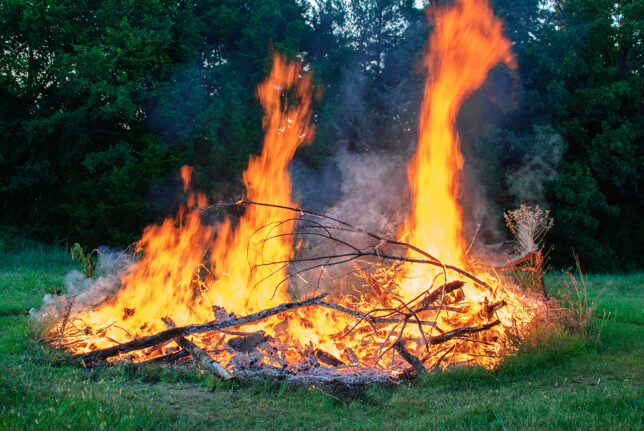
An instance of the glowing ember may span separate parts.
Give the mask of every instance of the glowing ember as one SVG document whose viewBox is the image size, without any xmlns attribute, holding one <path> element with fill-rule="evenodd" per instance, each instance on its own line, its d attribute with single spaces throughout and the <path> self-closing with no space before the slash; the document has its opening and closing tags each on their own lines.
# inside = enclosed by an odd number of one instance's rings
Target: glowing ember
<svg viewBox="0 0 644 431">
<path fill-rule="evenodd" d="M 99 305 L 67 315 L 50 330 L 51 338 L 65 339 L 65 346 L 74 353 L 84 353 L 158 333 L 171 321 L 178 327 L 213 321 L 224 321 L 238 315 L 253 313 L 291 301 L 286 282 L 299 262 L 314 262 L 315 275 L 296 272 L 306 288 L 292 291 L 309 296 L 315 289 L 310 280 L 329 275 L 325 267 L 338 264 L 338 257 L 319 256 L 302 260 L 300 246 L 312 248 L 305 235 L 350 248 L 343 263 L 353 276 L 324 287 L 331 290 L 332 302 L 268 317 L 243 331 L 266 331 L 240 339 L 231 334 L 211 331 L 193 335 L 191 340 L 229 368 L 249 363 L 288 367 L 295 371 L 324 364 L 400 370 L 408 364 L 400 358 L 411 351 L 428 367 L 457 362 L 475 362 L 489 367 L 498 362 L 510 332 L 519 330 L 533 317 L 535 307 L 496 277 L 483 271 L 473 274 L 464 252 L 461 210 L 458 205 L 458 180 L 463 163 L 453 123 L 463 100 L 483 83 L 489 70 L 501 61 L 513 66 L 509 40 L 502 37 L 502 26 L 484 0 L 458 0 L 453 8 L 433 10 L 435 27 L 425 61 L 428 71 L 421 116 L 418 151 L 408 166 L 413 211 L 401 230 L 401 238 L 432 255 L 423 254 L 398 243 L 366 235 L 372 241 L 369 254 L 351 244 L 357 234 L 365 234 L 335 221 L 284 209 L 293 206 L 288 167 L 298 146 L 309 141 L 312 135 L 309 124 L 311 97 L 310 78 L 299 66 L 274 56 L 271 74 L 257 89 L 264 111 L 265 138 L 261 155 L 252 158 L 243 176 L 248 201 L 265 202 L 271 205 L 244 204 L 244 214 L 236 221 L 226 220 L 214 228 L 201 222 L 202 209 L 209 204 L 204 194 L 188 192 L 187 203 L 176 217 L 146 229 L 137 246 L 145 255 L 122 275 L 119 294 Z M 170 339 L 127 354 L 135 362 L 179 350 Z M 189 191 L 192 169 L 186 166 L 180 170 L 185 192 Z M 393 355 L 386 365 L 383 356 L 390 351 Z M 455 267 L 469 267 L 470 274 Z"/>
</svg>

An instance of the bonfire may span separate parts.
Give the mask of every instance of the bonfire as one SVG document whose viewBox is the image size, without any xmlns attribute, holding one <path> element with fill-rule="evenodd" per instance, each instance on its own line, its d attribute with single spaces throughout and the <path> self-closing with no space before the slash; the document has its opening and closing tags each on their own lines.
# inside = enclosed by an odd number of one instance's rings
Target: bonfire
<svg viewBox="0 0 644 431">
<path fill-rule="evenodd" d="M 211 203 L 205 194 L 190 189 L 192 169 L 186 166 L 181 171 L 187 202 L 177 215 L 146 229 L 136 248 L 143 256 L 113 267 L 111 275 L 94 281 L 88 289 L 71 297 L 57 299 L 41 313 L 51 323 L 46 335 L 51 344 L 72 353 L 74 360 L 86 366 L 105 361 L 183 363 L 191 358 L 220 379 L 258 375 L 276 375 L 294 380 L 331 379 L 387 380 L 423 374 L 453 364 L 478 364 L 492 369 L 511 349 L 511 339 L 522 334 L 539 309 L 539 297 L 520 289 L 501 273 L 515 269 L 526 257 L 492 267 L 471 256 L 463 236 L 462 211 L 457 201 L 463 160 L 454 123 L 462 102 L 483 83 L 490 69 L 501 63 L 515 68 L 510 41 L 503 37 L 502 24 L 493 14 L 485 0 L 458 0 L 453 6 L 433 9 L 429 15 L 435 24 L 424 59 L 427 76 L 421 113 L 417 152 L 407 166 L 412 211 L 400 225 L 396 239 L 369 232 L 346 221 L 301 209 L 291 198 L 289 166 L 297 148 L 312 141 L 311 113 L 312 77 L 301 66 L 275 54 L 270 75 L 256 90 L 264 111 L 265 136 L 261 155 L 251 158 L 242 178 L 247 194 L 236 203 Z M 105 295 L 108 281 L 115 286 Z M 216 215 L 218 223 L 207 223 Z"/>
</svg>

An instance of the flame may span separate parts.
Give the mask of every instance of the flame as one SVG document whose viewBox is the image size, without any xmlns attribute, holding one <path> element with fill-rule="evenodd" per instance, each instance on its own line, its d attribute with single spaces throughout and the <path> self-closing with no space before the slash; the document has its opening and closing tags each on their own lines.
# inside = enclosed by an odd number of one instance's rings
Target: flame
<svg viewBox="0 0 644 431">
<path fill-rule="evenodd" d="M 260 255 L 252 260 L 288 261 L 292 255 L 292 240 L 284 234 L 292 230 L 293 222 L 277 223 L 289 214 L 273 208 L 250 206 L 235 227 L 229 219 L 218 226 L 216 236 L 213 228 L 202 223 L 200 209 L 209 204 L 203 194 L 190 192 L 186 204 L 175 218 L 168 218 L 162 225 L 147 227 L 136 248 L 145 252 L 143 258 L 129 269 L 121 280 L 122 287 L 117 296 L 76 316 L 76 325 L 96 333 L 87 335 L 83 344 L 73 349 L 79 352 L 102 348 L 166 329 L 161 317 L 170 317 L 178 326 L 213 320 L 213 306 L 222 306 L 229 312 L 243 313 L 273 306 L 288 300 L 284 287 L 275 289 L 286 273 L 285 266 L 277 271 L 271 267 L 250 268 L 247 250 L 262 229 L 268 229 L 274 238 L 250 248 Z M 290 64 L 276 54 L 270 76 L 258 87 L 258 96 L 265 111 L 264 119 L 265 137 L 262 154 L 251 158 L 243 177 L 248 199 L 292 206 L 290 177 L 287 168 L 298 146 L 310 140 L 313 132 L 309 126 L 311 97 L 310 76 L 303 74 L 299 64 Z M 186 192 L 192 176 L 192 167 L 183 166 L 180 173 Z M 283 92 L 288 89 L 292 90 L 295 100 L 288 104 L 283 101 Z M 210 268 L 203 265 L 209 253 Z M 207 275 L 199 278 L 202 271 Z"/>
<path fill-rule="evenodd" d="M 251 313 L 292 300 L 286 290 L 287 267 L 295 255 L 293 240 L 295 227 L 294 214 L 276 206 L 293 207 L 288 167 L 298 147 L 311 141 L 311 77 L 297 65 L 274 55 L 271 73 L 256 91 L 265 112 L 263 122 L 265 137 L 261 154 L 251 158 L 243 176 L 247 201 L 264 202 L 274 206 L 244 205 L 245 211 L 237 221 L 227 219 L 215 227 L 202 222 L 202 209 L 209 204 L 204 194 L 188 191 L 193 169 L 184 165 L 180 173 L 187 200 L 176 217 L 166 219 L 164 224 L 147 227 L 136 248 L 144 251 L 143 258 L 129 268 L 121 279 L 122 286 L 116 296 L 74 316 L 70 325 L 76 329 L 67 348 L 78 354 L 110 346 L 167 329 L 161 318 L 168 317 L 178 326 L 211 321 L 218 306 L 237 314 Z M 401 269 L 398 265 L 387 266 L 378 260 L 369 274 L 357 265 L 354 273 L 365 282 L 352 287 L 355 294 L 347 295 L 339 285 L 333 286 L 335 302 L 362 312 L 385 310 L 383 316 L 400 315 L 409 301 L 432 286 L 437 287 L 457 277 L 465 284 L 441 298 L 441 307 L 421 308 L 416 316 L 417 328 L 409 317 L 392 324 L 380 322 L 378 328 L 371 324 L 350 330 L 357 319 L 334 309 L 315 307 L 293 311 L 287 320 L 277 315 L 247 330 L 262 329 L 274 337 L 279 354 L 260 360 L 283 365 L 309 361 L 317 348 L 350 364 L 386 368 L 378 362 L 394 347 L 386 344 L 396 338 L 408 340 L 407 348 L 424 357 L 428 366 L 436 366 L 450 352 L 449 362 L 475 362 L 489 367 L 498 362 L 510 332 L 530 321 L 535 308 L 495 275 L 481 271 L 475 275 L 485 282 L 476 282 L 439 265 L 409 264 Z M 433 9 L 430 14 L 436 23 L 424 61 L 428 71 L 421 114 L 418 151 L 409 164 L 408 175 L 412 196 L 412 213 L 400 230 L 400 237 L 448 264 L 472 268 L 463 248 L 462 211 L 458 204 L 458 182 L 463 164 L 454 122 L 463 100 L 483 83 L 490 69 L 501 62 L 514 66 L 510 42 L 502 36 L 502 26 L 484 0 L 457 0 L 453 7 Z M 502 323 L 486 331 L 433 346 L 423 343 L 425 337 L 467 326 L 481 326 L 497 319 Z M 170 344 L 130 354 L 135 361 L 168 353 Z M 192 336 L 200 346 L 213 346 L 212 333 Z M 431 327 L 428 334 L 420 333 L 421 319 Z M 64 333 L 66 318 L 55 329 Z M 423 257 L 415 252 L 409 252 L 408 258 Z M 435 285 L 441 275 L 445 280 Z"/>
<path fill-rule="evenodd" d="M 286 273 L 286 263 L 276 270 L 273 265 L 259 266 L 263 262 L 287 262 L 293 256 L 292 237 L 284 236 L 293 230 L 294 221 L 279 222 L 290 217 L 290 213 L 271 207 L 250 205 L 235 229 L 228 220 L 219 228 L 211 259 L 219 286 L 215 291 L 215 302 L 235 312 L 254 312 L 289 300 L 282 282 Z M 276 55 L 270 77 L 259 86 L 257 93 L 265 111 L 263 122 L 265 130 L 264 146 L 260 156 L 251 158 L 243 177 L 248 201 L 267 202 L 283 206 L 295 206 L 291 201 L 291 180 L 287 168 L 299 145 L 310 141 L 313 132 L 309 126 L 311 97 L 310 75 L 303 75 L 299 65 L 290 64 Z M 283 102 L 282 97 L 284 89 L 292 89 L 296 100 L 295 106 L 290 107 Z M 254 268 L 249 268 L 248 261 L 260 263 Z"/>
<path fill-rule="evenodd" d="M 463 160 L 455 124 L 460 107 L 466 98 L 483 84 L 489 71 L 500 62 L 511 68 L 515 67 L 510 41 L 503 36 L 503 23 L 495 17 L 486 0 L 456 0 L 452 7 L 428 8 L 428 18 L 434 20 L 434 27 L 424 59 L 427 75 L 420 117 L 418 149 L 408 165 L 408 177 L 411 194 L 412 212 L 398 233 L 402 239 L 425 251 L 444 264 L 470 268 L 472 272 L 476 271 L 466 255 L 462 221 L 462 210 L 459 204 L 459 180 L 462 174 Z M 441 328 L 446 331 L 466 326 L 480 325 L 499 318 L 501 324 L 478 336 L 477 340 L 494 346 L 456 344 L 451 354 L 454 362 L 474 362 L 490 367 L 498 362 L 509 333 L 530 321 L 535 313 L 535 305 L 493 274 L 482 271 L 475 275 L 484 283 L 475 283 L 462 276 L 455 275 L 466 283 L 461 290 L 469 302 L 464 313 L 443 313 L 438 319 Z M 412 265 L 403 280 L 399 280 L 403 297 L 409 299 L 426 290 L 429 281 L 448 276 L 444 268 L 437 268 L 430 265 Z M 408 258 L 427 258 L 411 250 Z M 488 311 L 502 302 L 506 305 L 492 313 Z"/>
<path fill-rule="evenodd" d="M 420 117 L 418 149 L 408 166 L 408 176 L 412 199 L 412 212 L 401 230 L 401 235 L 405 240 L 444 262 L 459 266 L 465 265 L 462 219 L 462 211 L 458 203 L 459 181 L 463 165 L 463 159 L 455 126 L 456 116 L 465 98 L 482 85 L 490 69 L 501 62 L 514 66 L 510 41 L 502 36 L 502 22 L 495 17 L 486 0 L 457 0 L 453 7 L 447 8 L 428 9 L 428 16 L 434 19 L 435 24 L 429 43 L 429 49 L 424 58 L 424 64 L 428 71 Z M 423 282 L 407 284 L 411 296 L 423 290 Z M 430 276 L 431 268 L 417 267 L 422 273 L 414 274 L 414 278 L 423 280 Z"/>
</svg>

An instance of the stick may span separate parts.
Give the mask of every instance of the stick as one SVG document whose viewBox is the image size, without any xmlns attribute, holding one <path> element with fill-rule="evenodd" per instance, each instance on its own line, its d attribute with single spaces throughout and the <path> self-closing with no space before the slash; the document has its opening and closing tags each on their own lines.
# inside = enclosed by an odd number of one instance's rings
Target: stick
<svg viewBox="0 0 644 431">
<path fill-rule="evenodd" d="M 469 327 L 459 328 L 445 333 L 440 335 L 430 337 L 428 341 L 430 345 L 440 344 L 450 340 L 455 337 L 465 334 L 471 334 L 487 330 L 501 323 L 498 319 L 494 321 L 481 326 L 475 327 Z"/>
<path fill-rule="evenodd" d="M 204 367 L 216 376 L 221 378 L 224 380 L 231 380 L 234 376 L 229 373 L 225 368 L 215 361 L 200 348 L 183 337 L 178 337 L 174 339 L 182 348 L 190 353 L 190 355 Z"/>
<path fill-rule="evenodd" d="M 537 250 L 533 250 L 518 258 L 503 265 L 495 266 L 491 266 L 491 268 L 500 271 L 510 271 L 515 270 L 518 265 L 525 262 L 534 256 L 537 252 Z"/>
<path fill-rule="evenodd" d="M 409 352 L 404 346 L 404 341 L 399 339 L 394 345 L 395 350 L 400 354 L 402 358 L 412 365 L 418 376 L 429 374 L 425 368 L 419 359 L 414 355 Z"/>
<path fill-rule="evenodd" d="M 82 361 L 89 363 L 108 358 L 116 355 L 146 348 L 177 337 L 198 333 L 214 331 L 224 328 L 239 326 L 258 321 L 270 316 L 318 303 L 323 298 L 328 295 L 326 293 L 321 295 L 301 301 L 281 304 L 275 307 L 260 311 L 246 316 L 219 322 L 209 322 L 204 324 L 192 325 L 169 329 L 156 334 L 107 348 L 73 356 L 74 361 Z"/>
<path fill-rule="evenodd" d="M 535 267 L 537 274 L 540 288 L 541 292 L 545 299 L 548 299 L 548 294 L 544 283 L 542 270 L 543 260 L 542 253 L 540 249 L 536 254 L 535 259 Z"/>
<path fill-rule="evenodd" d="M 200 348 L 183 337 L 178 337 L 173 340 L 182 347 L 184 351 L 189 352 L 191 356 L 205 368 L 211 372 L 212 374 L 225 380 L 231 380 L 233 377 L 225 368 L 215 361 Z M 176 327 L 175 323 L 168 317 L 162 319 L 170 329 Z"/>
</svg>

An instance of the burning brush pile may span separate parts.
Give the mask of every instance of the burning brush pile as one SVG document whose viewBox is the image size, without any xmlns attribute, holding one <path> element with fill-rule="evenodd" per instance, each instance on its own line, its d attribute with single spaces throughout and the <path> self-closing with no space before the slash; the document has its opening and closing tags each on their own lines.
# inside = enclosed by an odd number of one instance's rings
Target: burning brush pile
<svg viewBox="0 0 644 431">
<path fill-rule="evenodd" d="M 47 338 L 53 346 L 69 351 L 84 366 L 103 361 L 119 361 L 180 363 L 194 360 L 221 379 L 269 374 L 295 380 L 335 379 L 381 381 L 459 363 L 493 367 L 508 351 L 511 339 L 521 334 L 537 312 L 539 301 L 470 256 L 463 239 L 461 210 L 457 202 L 462 159 L 454 123 L 462 101 L 483 83 L 490 69 L 501 62 L 514 67 L 510 41 L 502 37 L 502 26 L 484 0 L 462 0 L 450 8 L 435 9 L 430 16 L 436 22 L 424 60 L 428 73 L 421 114 L 418 150 L 407 167 L 412 211 L 398 229 L 397 238 L 386 238 L 337 219 L 303 210 L 291 201 L 291 184 L 288 168 L 297 147 L 311 141 L 311 78 L 302 68 L 275 55 L 271 74 L 257 89 L 264 111 L 265 138 L 261 155 L 251 158 L 243 176 L 246 198 L 234 204 L 210 204 L 204 194 L 190 190 L 191 167 L 181 168 L 187 203 L 176 216 L 146 229 L 137 246 L 141 256 L 119 265 L 75 295 L 55 298 L 39 315 L 48 325 Z M 217 215 L 218 223 L 205 222 Z"/>
</svg>

